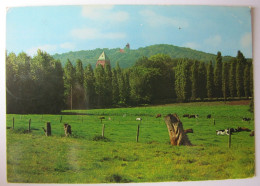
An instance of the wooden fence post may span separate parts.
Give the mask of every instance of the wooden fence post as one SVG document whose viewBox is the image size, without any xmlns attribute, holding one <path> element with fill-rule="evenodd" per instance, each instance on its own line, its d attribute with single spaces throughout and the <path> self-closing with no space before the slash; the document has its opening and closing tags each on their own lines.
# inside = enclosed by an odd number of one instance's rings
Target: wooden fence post
<svg viewBox="0 0 260 186">
<path fill-rule="evenodd" d="M 102 131 L 102 137 L 104 137 L 105 124 L 103 124 Z"/>
<path fill-rule="evenodd" d="M 32 119 L 29 119 L 29 123 L 28 130 L 30 132 L 31 120 Z"/>
<path fill-rule="evenodd" d="M 229 135 L 228 146 L 230 149 L 231 145 L 231 135 L 230 128 L 227 130 L 229 131 Z"/>
<path fill-rule="evenodd" d="M 15 120 L 13 116 L 13 124 L 12 128 L 14 129 L 14 126 Z"/>
<path fill-rule="evenodd" d="M 47 136 L 51 136 L 51 124 L 52 123 L 48 122 L 46 124 L 46 130 L 44 129 L 46 137 Z"/>
<path fill-rule="evenodd" d="M 140 125 L 138 123 L 137 131 L 136 142 L 140 141 L 139 140 L 139 131 Z"/>
</svg>

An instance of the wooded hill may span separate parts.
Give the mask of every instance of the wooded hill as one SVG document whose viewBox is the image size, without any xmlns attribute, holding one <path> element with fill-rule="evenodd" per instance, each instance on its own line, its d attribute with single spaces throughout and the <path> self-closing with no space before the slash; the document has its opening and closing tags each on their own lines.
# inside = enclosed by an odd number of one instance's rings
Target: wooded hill
<svg viewBox="0 0 260 186">
<path fill-rule="evenodd" d="M 72 62 L 73 65 L 76 65 L 76 62 L 79 58 L 82 62 L 84 67 L 90 64 L 94 67 L 96 63 L 98 58 L 103 50 L 108 55 L 111 61 L 111 66 L 115 68 L 117 61 L 121 68 L 127 68 L 133 66 L 135 62 L 139 59 L 144 56 L 148 58 L 159 53 L 168 55 L 172 58 L 179 59 L 183 58 L 196 60 L 207 63 L 211 60 L 215 65 L 216 55 L 195 50 L 188 48 L 171 45 L 163 44 L 158 44 L 136 49 L 131 49 L 125 48 L 123 53 L 120 52 L 120 48 L 116 48 L 112 49 L 105 48 L 103 49 L 99 48 L 92 50 L 83 50 L 79 51 L 53 55 L 53 58 L 61 61 L 62 66 L 66 66 L 65 65 L 68 59 Z M 223 56 L 223 62 L 230 61 L 232 57 L 228 56 Z"/>
</svg>

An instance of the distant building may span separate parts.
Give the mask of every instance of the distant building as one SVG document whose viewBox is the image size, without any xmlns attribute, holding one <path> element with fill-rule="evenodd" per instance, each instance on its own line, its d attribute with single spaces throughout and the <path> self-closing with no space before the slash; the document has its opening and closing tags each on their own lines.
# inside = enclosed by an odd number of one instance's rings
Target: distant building
<svg viewBox="0 0 260 186">
<path fill-rule="evenodd" d="M 128 42 L 126 45 L 126 48 L 130 49 L 130 44 Z"/>
<path fill-rule="evenodd" d="M 96 68 L 98 65 L 103 65 L 101 66 L 105 67 L 105 64 L 109 64 L 110 66 L 110 60 L 104 51 L 103 51 L 101 55 L 99 57 L 96 64 Z"/>
</svg>

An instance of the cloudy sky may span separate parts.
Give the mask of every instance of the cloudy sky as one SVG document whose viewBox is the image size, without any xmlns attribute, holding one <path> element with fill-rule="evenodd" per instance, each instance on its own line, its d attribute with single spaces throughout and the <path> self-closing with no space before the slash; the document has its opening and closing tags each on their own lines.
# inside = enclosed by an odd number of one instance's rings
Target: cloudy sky
<svg viewBox="0 0 260 186">
<path fill-rule="evenodd" d="M 17 54 L 23 51 L 33 56 L 39 48 L 51 54 L 82 50 L 89 50 L 97 48 L 122 48 L 129 42 L 132 49 L 136 49 L 150 45 L 157 44 L 170 44 L 183 47 L 187 47 L 206 52 L 215 54 L 219 51 L 224 55 L 236 56 L 238 49 L 247 57 L 252 57 L 251 16 L 249 7 L 228 7 L 208 6 L 144 5 L 138 5 L 96 6 L 92 5 L 90 6 L 67 6 L 33 7 L 21 7 L 11 8 L 7 11 L 6 30 L 6 47 L 8 52 L 14 52 Z"/>
</svg>

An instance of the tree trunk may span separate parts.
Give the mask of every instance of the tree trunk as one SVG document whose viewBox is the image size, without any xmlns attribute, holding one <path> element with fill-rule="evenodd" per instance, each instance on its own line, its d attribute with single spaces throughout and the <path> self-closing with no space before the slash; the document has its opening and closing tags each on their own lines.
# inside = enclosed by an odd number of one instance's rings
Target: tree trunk
<svg viewBox="0 0 260 186">
<path fill-rule="evenodd" d="M 182 123 L 178 117 L 177 114 L 170 114 L 166 116 L 165 115 L 164 119 L 167 126 L 171 143 L 171 145 L 175 146 L 184 145 L 188 145 L 188 146 L 192 145 L 187 136 L 184 132 Z"/>
</svg>

